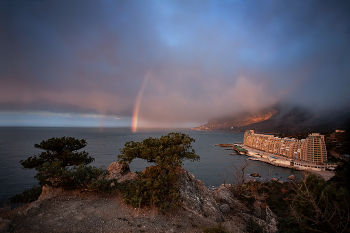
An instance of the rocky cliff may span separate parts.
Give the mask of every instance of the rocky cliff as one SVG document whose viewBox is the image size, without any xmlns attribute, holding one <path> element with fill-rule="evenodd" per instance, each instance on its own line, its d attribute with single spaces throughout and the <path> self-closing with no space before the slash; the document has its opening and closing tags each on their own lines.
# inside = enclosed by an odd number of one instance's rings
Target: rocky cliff
<svg viewBox="0 0 350 233">
<path fill-rule="evenodd" d="M 230 184 L 222 185 L 211 192 L 200 180 L 196 180 L 193 174 L 182 168 L 178 168 L 176 172 L 179 176 L 179 185 L 182 202 L 177 209 L 163 214 L 158 213 L 155 208 L 133 208 L 124 204 L 122 197 L 117 193 L 107 195 L 90 192 L 66 191 L 44 186 L 42 194 L 38 200 L 26 206 L 10 211 L 5 215 L 0 216 L 11 219 L 12 223 L 5 220 L 9 230 L 14 228 L 16 232 L 46 232 L 50 231 L 59 232 L 175 232 L 202 232 L 202 228 L 217 226 L 219 223 L 230 232 L 244 232 L 249 221 L 254 221 L 269 232 L 277 232 L 276 222 L 276 216 L 267 208 L 266 220 L 261 219 L 260 203 L 256 202 L 248 207 L 234 196 L 230 189 Z M 108 168 L 112 178 L 118 179 L 118 182 L 137 177 L 128 168 L 120 166 L 116 163 L 112 163 Z"/>
<path fill-rule="evenodd" d="M 259 201 L 257 201 L 250 206 L 246 206 L 243 202 L 236 198 L 230 188 L 230 184 L 223 184 L 211 192 L 200 180 L 196 180 L 193 174 L 182 168 L 178 168 L 180 191 L 181 199 L 182 197 L 181 207 L 195 215 L 201 216 L 216 222 L 220 222 L 229 232 L 245 232 L 245 229 L 249 221 L 251 220 L 258 224 L 268 232 L 277 232 L 277 216 L 267 207 L 266 220 L 263 220 Z"/>
</svg>

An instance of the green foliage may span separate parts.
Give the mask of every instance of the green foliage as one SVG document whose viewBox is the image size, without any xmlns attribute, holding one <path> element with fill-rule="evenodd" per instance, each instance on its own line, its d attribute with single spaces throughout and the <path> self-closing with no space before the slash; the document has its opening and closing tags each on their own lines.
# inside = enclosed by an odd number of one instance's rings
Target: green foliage
<svg viewBox="0 0 350 233">
<path fill-rule="evenodd" d="M 124 163 L 129 165 L 133 159 L 138 158 L 144 159 L 150 161 L 155 161 L 155 166 L 147 167 L 145 172 L 138 173 L 138 179 L 127 182 L 125 187 L 121 191 L 123 192 L 125 201 L 135 207 L 146 205 L 151 206 L 155 206 L 162 210 L 175 207 L 179 201 L 179 195 L 177 183 L 178 177 L 174 170 L 183 164 L 183 160 L 187 159 L 193 161 L 199 160 L 199 156 L 195 154 L 194 150 L 192 148 L 191 143 L 195 141 L 194 139 L 185 134 L 177 133 L 169 133 L 168 135 L 157 138 L 151 138 L 146 139 L 141 142 L 127 142 L 121 151 L 121 155 L 118 155 L 118 159 L 119 163 Z"/>
<path fill-rule="evenodd" d="M 202 228 L 203 233 L 228 233 L 228 231 L 226 231 L 226 229 L 220 224 L 219 224 L 215 227 Z"/>
<path fill-rule="evenodd" d="M 41 194 L 42 190 L 42 187 L 40 186 L 34 186 L 28 190 L 27 189 L 25 190 L 20 194 L 18 194 L 10 198 L 10 202 L 13 203 L 29 203 L 34 201 L 38 199 Z"/>
<path fill-rule="evenodd" d="M 295 194 L 296 194 L 294 187 L 295 185 L 293 183 L 285 182 L 281 184 L 277 182 L 266 182 L 262 187 L 260 191 L 263 192 L 267 194 L 266 202 L 270 209 L 279 217 L 285 217 L 290 216 L 290 209 L 289 205 L 291 204 Z"/>
<path fill-rule="evenodd" d="M 163 167 L 167 169 L 171 167 L 175 167 L 183 165 L 183 160 L 187 159 L 193 161 L 199 160 L 199 156 L 195 154 L 195 152 L 192 148 L 191 143 L 196 141 L 194 139 L 185 134 L 177 133 L 169 133 L 168 135 L 157 138 L 150 138 L 146 139 L 141 142 L 136 142 L 132 141 L 126 143 L 121 151 L 122 155 L 118 155 L 118 161 L 121 163 L 125 163 L 130 164 L 133 159 L 139 158 L 151 161 L 154 160 L 156 165 L 163 169 Z"/>
<path fill-rule="evenodd" d="M 350 230 L 350 226 L 349 204 L 350 196 L 346 189 L 342 188 L 337 188 L 331 184 L 327 184 L 323 179 L 319 179 L 316 175 L 312 174 L 303 181 L 300 182 L 298 186 L 297 193 L 293 200 L 292 205 L 294 211 L 294 215 L 300 225 L 301 230 L 304 232 L 345 232 Z"/>
<path fill-rule="evenodd" d="M 39 187 L 34 186 L 31 190 L 26 190 L 21 194 L 19 194 L 10 199 L 11 202 L 16 203 L 21 202 L 23 203 L 33 201 L 37 199 L 41 193 L 41 187 L 45 185 L 67 189 L 81 189 L 79 190 L 89 189 L 110 192 L 112 188 L 110 185 L 112 181 L 105 180 L 108 171 L 91 166 L 85 166 L 95 160 L 93 158 L 88 156 L 88 153 L 84 151 L 78 151 L 86 146 L 86 142 L 84 139 L 80 140 L 70 137 L 63 137 L 61 138 L 52 138 L 34 145 L 37 148 L 43 149 L 45 151 L 38 155 L 32 156 L 25 160 L 21 160 L 20 162 L 24 169 L 30 169 L 34 168 L 38 171 L 35 177 L 39 182 Z"/>
<path fill-rule="evenodd" d="M 178 203 L 179 195 L 177 185 L 177 176 L 175 173 L 163 174 L 161 170 L 156 166 L 150 166 L 152 167 L 147 167 L 145 173 L 138 173 L 138 179 L 130 181 L 129 182 L 126 189 L 123 190 L 125 200 L 127 204 L 130 204 L 134 207 L 145 206 L 157 206 L 160 210 L 164 210 L 168 208 L 172 208 L 176 207 Z"/>
<path fill-rule="evenodd" d="M 278 233 L 299 233 L 300 231 L 299 225 L 295 220 L 293 217 L 281 217 L 277 219 L 277 223 Z"/>
<path fill-rule="evenodd" d="M 54 162 L 52 163 L 46 162 L 38 168 L 38 172 L 35 177 L 37 180 L 42 180 L 41 184 L 56 187 L 61 187 L 67 189 L 78 189 L 82 190 L 84 189 L 88 189 L 91 183 L 95 181 L 99 178 L 105 177 L 108 171 L 91 166 L 87 166 L 83 164 L 69 168 L 67 167 L 62 167 L 62 162 Z"/>
<path fill-rule="evenodd" d="M 113 179 L 111 180 L 107 180 L 105 177 L 101 177 L 103 178 L 95 180 L 91 181 L 91 182 L 88 186 L 88 190 L 101 192 L 104 193 L 110 193 L 114 190 L 118 188 L 119 187 L 115 186 L 119 184 Z"/>
<path fill-rule="evenodd" d="M 63 137 L 61 138 L 52 138 L 34 145 L 37 148 L 43 149 L 45 151 L 36 156 L 32 156 L 25 160 L 20 161 L 21 165 L 26 169 L 30 169 L 35 168 L 38 172 L 35 176 L 41 186 L 47 185 L 56 187 L 73 188 L 86 188 L 89 182 L 104 174 L 102 170 L 86 165 L 94 161 L 94 158 L 88 157 L 88 153 L 84 151 L 77 152 L 81 149 L 86 146 L 86 142 L 84 139 L 80 140 L 73 137 Z M 67 167 L 74 166 L 71 168 Z"/>
<path fill-rule="evenodd" d="M 70 166 L 84 164 L 86 165 L 94 161 L 94 158 L 88 157 L 88 153 L 84 151 L 76 152 L 86 146 L 86 142 L 84 139 L 80 140 L 76 139 L 73 137 L 62 137 L 60 138 L 53 138 L 43 141 L 39 144 L 33 145 L 37 148 L 45 150 L 45 151 L 38 155 L 29 157 L 28 159 L 19 161 L 24 168 L 33 168 L 37 169 L 38 168 L 45 163 L 61 162 L 61 167 L 65 167 Z"/>
<path fill-rule="evenodd" d="M 348 161 L 343 161 L 337 166 L 336 171 L 335 169 L 336 174 L 335 176 L 331 178 L 331 182 L 335 184 L 338 187 L 343 187 L 347 189 L 348 193 L 350 193 L 350 162 Z"/>
</svg>

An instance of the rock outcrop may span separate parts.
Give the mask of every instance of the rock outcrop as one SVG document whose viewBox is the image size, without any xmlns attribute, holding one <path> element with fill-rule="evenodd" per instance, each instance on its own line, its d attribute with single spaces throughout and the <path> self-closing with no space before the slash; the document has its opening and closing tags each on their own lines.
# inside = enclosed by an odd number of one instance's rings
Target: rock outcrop
<svg viewBox="0 0 350 233">
<path fill-rule="evenodd" d="M 250 176 L 255 177 L 261 177 L 257 172 L 253 172 L 255 173 L 250 174 Z"/>
<path fill-rule="evenodd" d="M 64 192 L 66 192 L 61 188 L 56 188 L 49 186 L 46 185 L 42 187 L 42 192 L 38 199 L 38 201 L 42 201 L 53 198 L 58 196 Z"/>
<path fill-rule="evenodd" d="M 248 221 L 252 220 L 257 223 L 267 231 L 265 232 L 277 232 L 277 218 L 271 210 L 266 206 L 266 216 L 262 214 L 261 207 L 266 204 L 256 200 L 253 205 L 248 206 L 235 197 L 231 189 L 231 184 L 224 184 L 215 189 L 211 192 L 200 180 L 196 180 L 193 174 L 182 168 L 178 168 L 176 172 L 179 174 L 179 181 L 180 195 L 182 200 L 181 207 L 194 214 L 202 216 L 217 222 L 221 222 L 226 229 L 230 231 L 237 231 L 237 228 L 244 232 Z"/>
<path fill-rule="evenodd" d="M 179 176 L 179 182 L 180 196 L 182 200 L 180 205 L 185 209 L 193 213 L 210 219 L 218 222 L 222 222 L 222 219 L 219 207 L 216 202 L 212 194 L 209 189 L 204 185 L 202 181 L 195 179 L 194 175 L 189 172 L 180 166 L 176 171 Z"/>
<path fill-rule="evenodd" d="M 229 232 L 245 232 L 248 222 L 253 220 L 266 230 L 267 233 L 277 232 L 276 221 L 277 217 L 273 213 L 265 204 L 264 200 L 256 200 L 253 204 L 248 205 L 239 200 L 233 193 L 230 184 L 224 184 L 218 187 L 211 192 L 200 180 L 196 180 L 193 174 L 181 167 L 178 167 L 175 172 L 179 175 L 179 189 L 181 201 L 179 206 L 184 209 L 183 214 L 191 219 L 201 219 L 209 222 L 213 224 L 221 223 Z M 72 198 L 72 200 L 79 201 L 79 190 L 66 191 L 59 188 L 54 188 L 45 186 L 38 200 L 30 204 L 17 214 L 24 216 L 28 216 L 33 213 L 37 213 L 41 208 L 49 203 L 55 203 L 56 200 L 66 200 Z M 107 168 L 109 172 L 108 179 L 114 179 L 118 182 L 122 182 L 126 180 L 135 179 L 138 175 L 130 171 L 129 167 L 115 162 Z M 10 229 L 9 222 L 3 220 L 4 228 Z M 48 200 L 53 198 L 58 198 L 54 200 Z M 72 207 L 72 211 L 77 209 Z"/>
<path fill-rule="evenodd" d="M 262 217 L 261 206 L 265 204 L 259 201 L 255 201 L 253 205 L 248 206 L 236 198 L 230 189 L 231 189 L 231 185 L 227 184 L 223 184 L 217 188 L 213 190 L 212 194 L 217 203 L 220 207 L 221 213 L 222 218 L 224 222 L 223 225 L 228 229 L 226 230 L 236 231 L 239 227 L 243 232 L 247 223 L 250 219 L 257 223 L 267 231 L 265 232 L 277 232 L 277 218 L 275 214 L 266 206 L 266 220 L 263 220 Z"/>
<path fill-rule="evenodd" d="M 228 204 L 231 210 L 232 210 L 236 213 L 248 213 L 249 211 L 249 209 L 240 201 L 236 198 L 234 196 L 233 192 L 230 190 L 231 186 L 230 184 L 223 184 L 217 188 L 213 190 L 212 194 L 217 203 L 224 204 Z"/>
<path fill-rule="evenodd" d="M 137 179 L 137 174 L 133 172 L 131 172 L 129 167 L 127 164 L 123 164 L 123 165 L 117 162 L 114 162 L 108 166 L 107 169 L 109 173 L 109 174 L 107 177 L 107 179 L 116 179 L 118 183 L 121 183 L 127 180 Z"/>
</svg>

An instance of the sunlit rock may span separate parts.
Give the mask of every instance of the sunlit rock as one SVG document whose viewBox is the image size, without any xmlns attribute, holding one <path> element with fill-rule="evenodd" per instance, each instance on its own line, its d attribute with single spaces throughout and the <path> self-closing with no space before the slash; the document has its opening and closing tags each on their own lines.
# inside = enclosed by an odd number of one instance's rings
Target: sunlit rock
<svg viewBox="0 0 350 233">
<path fill-rule="evenodd" d="M 137 179 L 137 174 L 133 172 L 131 172 L 129 167 L 127 164 L 123 164 L 123 165 L 117 162 L 114 162 L 108 166 L 107 169 L 109 173 L 109 174 L 106 178 L 110 180 L 111 179 L 116 179 L 118 183 L 121 183 L 127 180 Z"/>
</svg>

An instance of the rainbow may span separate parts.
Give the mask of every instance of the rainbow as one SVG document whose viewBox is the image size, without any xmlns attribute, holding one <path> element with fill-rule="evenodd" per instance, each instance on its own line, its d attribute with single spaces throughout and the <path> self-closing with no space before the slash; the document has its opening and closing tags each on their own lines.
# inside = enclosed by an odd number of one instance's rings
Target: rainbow
<svg viewBox="0 0 350 233">
<path fill-rule="evenodd" d="M 149 72 L 148 70 L 145 76 L 139 92 L 137 96 L 135 104 L 133 113 L 131 129 L 134 134 L 137 130 L 138 117 L 139 113 L 139 109 L 143 93 L 145 87 L 149 76 Z"/>
</svg>

